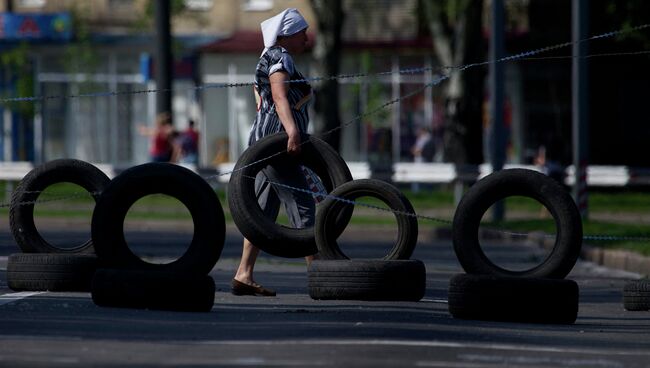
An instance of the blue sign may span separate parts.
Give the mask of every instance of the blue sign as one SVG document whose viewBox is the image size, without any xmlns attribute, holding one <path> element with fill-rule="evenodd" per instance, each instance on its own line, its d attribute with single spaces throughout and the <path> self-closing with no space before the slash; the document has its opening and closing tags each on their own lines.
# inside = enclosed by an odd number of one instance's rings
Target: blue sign
<svg viewBox="0 0 650 368">
<path fill-rule="evenodd" d="M 140 53 L 140 73 L 144 81 L 147 82 L 152 78 L 152 59 L 150 55 L 146 53 L 142 53 L 141 55 Z"/>
<path fill-rule="evenodd" d="M 34 13 L 0 13 L 0 40 L 66 40 L 70 40 L 72 36 L 72 22 L 69 13 L 50 13 L 46 14 Z"/>
</svg>

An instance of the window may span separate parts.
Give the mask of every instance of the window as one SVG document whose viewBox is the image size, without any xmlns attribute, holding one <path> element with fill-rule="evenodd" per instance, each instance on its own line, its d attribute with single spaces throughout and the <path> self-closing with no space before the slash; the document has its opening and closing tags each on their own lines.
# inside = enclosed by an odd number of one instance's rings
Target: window
<svg viewBox="0 0 650 368">
<path fill-rule="evenodd" d="M 267 11 L 272 9 L 273 7 L 273 0 L 245 0 L 242 4 L 242 10 L 247 11 Z"/>
<path fill-rule="evenodd" d="M 184 0 L 184 4 L 187 9 L 193 11 L 205 11 L 210 10 L 213 6 L 215 1 L 211 0 Z"/>
<path fill-rule="evenodd" d="M 18 4 L 19 8 L 40 8 L 44 6 L 46 2 L 46 0 L 20 0 Z"/>
</svg>

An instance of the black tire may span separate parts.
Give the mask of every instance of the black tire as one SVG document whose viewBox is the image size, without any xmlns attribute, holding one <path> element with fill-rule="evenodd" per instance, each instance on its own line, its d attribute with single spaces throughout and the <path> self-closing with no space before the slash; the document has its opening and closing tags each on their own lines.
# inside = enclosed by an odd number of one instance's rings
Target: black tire
<svg viewBox="0 0 650 368">
<path fill-rule="evenodd" d="M 623 302 L 625 310 L 632 311 L 645 311 L 650 310 L 650 280 L 644 279 L 646 280 L 639 280 L 627 282 L 624 287 L 623 294 Z"/>
<path fill-rule="evenodd" d="M 373 179 L 362 179 L 345 183 L 335 189 L 330 193 L 332 196 L 354 201 L 361 197 L 372 197 L 381 200 L 391 209 L 402 213 L 395 213 L 398 230 L 396 243 L 382 259 L 389 260 L 409 259 L 416 246 L 418 234 L 418 222 L 415 216 L 404 215 L 404 213 L 414 214 L 414 210 L 408 199 L 394 186 L 384 181 Z M 350 259 L 341 250 L 336 240 L 335 233 L 331 230 L 337 217 L 344 211 L 352 211 L 354 205 L 329 197 L 318 206 L 314 231 L 320 259 Z"/>
<path fill-rule="evenodd" d="M 103 269 L 98 269 L 92 280 L 91 296 L 94 303 L 99 306 L 141 309 L 169 310 L 178 311 L 209 312 L 214 304 L 215 290 L 214 280 L 210 276 L 191 273 L 183 273 L 159 271 L 154 271 Z"/>
<path fill-rule="evenodd" d="M 103 268 L 155 270 L 173 272 L 191 272 L 201 274 L 209 274 L 219 258 L 225 242 L 225 220 L 223 210 L 215 192 L 202 177 L 183 167 L 167 163 L 149 163 L 130 168 L 114 178 L 104 191 L 98 201 L 93 215 L 91 227 L 93 243 Z M 150 194 L 164 194 L 177 199 L 186 206 L 193 220 L 194 230 L 193 238 L 186 252 L 173 262 L 166 264 L 154 264 L 144 261 L 131 251 L 125 239 L 123 225 L 128 211 L 135 202 Z"/>
<path fill-rule="evenodd" d="M 78 185 L 90 193 L 96 203 L 100 194 L 111 181 L 105 174 L 93 165 L 83 161 L 72 159 L 58 159 L 43 164 L 30 171 L 20 182 L 12 196 L 10 208 L 10 226 L 13 237 L 23 252 L 28 253 L 94 253 L 93 245 L 90 239 L 74 248 L 60 248 L 46 241 L 37 230 L 34 220 L 34 201 L 37 201 L 41 192 L 52 185 L 64 182 L 68 182 Z"/>
<path fill-rule="evenodd" d="M 582 222 L 578 209 L 568 192 L 553 179 L 536 171 L 524 169 L 509 169 L 492 173 L 472 186 L 460 201 L 454 216 L 452 232 L 454 249 L 460 263 L 467 273 L 493 275 L 560 279 L 566 277 L 575 265 L 579 256 L 582 243 Z M 541 203 L 547 208 L 554 219 L 557 227 L 557 235 L 555 244 L 545 260 L 540 264 L 530 269 L 519 271 L 507 270 L 496 265 L 483 253 L 479 240 L 479 228 L 482 217 L 493 204 L 509 196 L 521 196 L 533 198 Z"/>
<path fill-rule="evenodd" d="M 403 301 L 418 301 L 424 296 L 426 284 L 426 272 L 424 264 L 418 260 L 392 260 L 388 261 L 374 260 L 314 260 L 308 268 L 308 285 L 310 297 L 314 299 L 333 300 Z"/>
<path fill-rule="evenodd" d="M 570 324 L 575 322 L 578 312 L 579 290 L 577 283 L 572 280 L 567 280 L 513 277 L 488 275 L 480 275 L 458 274 L 451 278 L 449 286 L 448 303 L 449 312 L 454 318 L 465 319 L 535 323 Z"/>
<path fill-rule="evenodd" d="M 233 219 L 243 236 L 259 248 L 270 254 L 282 257 L 294 258 L 315 254 L 317 250 L 313 227 L 298 229 L 280 225 L 265 216 L 257 202 L 253 178 L 267 165 L 280 166 L 288 163 L 304 165 L 318 175 L 328 193 L 340 185 L 353 179 L 345 162 L 332 147 L 318 138 L 305 134 L 301 134 L 301 141 L 305 142 L 301 147 L 301 154 L 297 156 L 286 155 L 287 136 L 284 131 L 263 138 L 247 149 L 238 160 L 228 186 L 228 200 Z M 351 212 L 340 215 L 332 231 L 339 236 L 349 221 Z"/>
<path fill-rule="evenodd" d="M 8 286 L 14 291 L 90 291 L 91 280 L 97 268 L 97 257 L 93 255 L 79 254 L 54 254 L 50 253 L 40 254 L 31 253 L 27 254 L 13 254 L 9 256 L 7 267 L 7 278 Z"/>
</svg>

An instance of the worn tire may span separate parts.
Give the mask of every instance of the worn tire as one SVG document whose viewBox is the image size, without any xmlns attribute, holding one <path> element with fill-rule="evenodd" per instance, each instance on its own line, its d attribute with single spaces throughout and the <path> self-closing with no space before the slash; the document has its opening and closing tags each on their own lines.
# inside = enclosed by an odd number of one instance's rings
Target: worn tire
<svg viewBox="0 0 650 368">
<path fill-rule="evenodd" d="M 650 279 L 631 281 L 626 283 L 623 290 L 623 302 L 625 310 L 630 311 L 645 311 L 650 310 Z"/>
<path fill-rule="evenodd" d="M 73 248 L 60 248 L 50 243 L 43 238 L 36 227 L 34 220 L 34 201 L 38 200 L 40 193 L 50 186 L 58 183 L 67 182 L 81 186 L 97 201 L 100 194 L 111 181 L 105 174 L 93 165 L 83 161 L 72 159 L 59 159 L 50 161 L 31 170 L 21 181 L 12 195 L 9 218 L 11 231 L 16 242 L 23 252 L 28 253 L 94 253 L 93 245 L 90 239 Z"/>
<path fill-rule="evenodd" d="M 454 249 L 460 263 L 467 273 L 506 276 L 515 276 L 541 278 L 563 278 L 571 271 L 578 259 L 582 242 L 582 222 L 578 209 L 568 192 L 553 179 L 536 171 L 524 169 L 509 169 L 493 173 L 484 178 L 471 187 L 461 200 L 455 212 L 452 231 Z M 555 221 L 557 228 L 556 242 L 546 259 L 540 264 L 530 269 L 519 271 L 512 271 L 500 267 L 487 258 L 479 242 L 479 228 L 482 217 L 493 204 L 509 196 L 522 196 L 532 198 L 540 202 L 548 209 Z"/>
<path fill-rule="evenodd" d="M 384 181 L 373 179 L 362 179 L 345 183 L 335 189 L 330 193 L 332 197 L 328 197 L 318 207 L 314 231 L 320 259 L 350 259 L 341 251 L 334 233 L 331 229 L 335 224 L 336 217 L 344 211 L 353 209 L 354 205 L 332 198 L 337 197 L 353 201 L 361 197 L 371 197 L 376 198 L 387 204 L 389 208 L 402 213 L 395 213 L 398 230 L 396 243 L 382 259 L 387 260 L 409 259 L 416 246 L 418 234 L 418 224 L 416 216 L 408 216 L 403 213 L 414 214 L 414 210 L 408 199 L 394 186 Z"/>
<path fill-rule="evenodd" d="M 426 273 L 424 264 L 418 260 L 392 260 L 388 261 L 376 260 L 314 260 L 308 268 L 308 285 L 310 297 L 314 299 L 335 300 L 403 301 L 418 301 L 424 296 L 426 284 Z"/>
<path fill-rule="evenodd" d="M 130 168 L 114 178 L 104 191 L 98 201 L 93 215 L 91 227 L 93 242 L 102 267 L 107 268 L 152 270 L 174 272 L 191 272 L 201 274 L 209 274 L 219 258 L 225 242 L 225 220 L 223 210 L 215 192 L 202 177 L 183 167 L 167 163 L 149 163 Z M 128 211 L 135 202 L 150 194 L 164 194 L 177 199 L 187 208 L 193 220 L 194 232 L 191 242 L 186 252 L 173 262 L 165 264 L 154 264 L 144 261 L 131 251 L 125 239 L 123 225 Z"/>
<path fill-rule="evenodd" d="M 504 276 L 458 274 L 451 278 L 449 286 L 448 301 L 449 312 L 454 318 L 465 319 L 537 323 L 570 324 L 575 322 L 578 312 L 579 290 L 577 283 L 571 280 L 557 279 L 528 278 Z"/>
<path fill-rule="evenodd" d="M 145 270 L 98 269 L 92 280 L 91 294 L 93 302 L 98 306 L 143 309 L 204 312 L 209 312 L 214 304 L 215 286 L 214 280 L 210 276 L 191 273 L 183 273 Z"/>
<path fill-rule="evenodd" d="M 97 257 L 93 255 L 82 254 L 23 253 L 9 255 L 7 269 L 7 282 L 10 289 L 17 291 L 89 291 L 93 275 L 97 268 Z"/>
<path fill-rule="evenodd" d="M 328 193 L 340 185 L 353 179 L 345 162 L 332 147 L 318 138 L 305 134 L 301 134 L 301 141 L 306 143 L 301 146 L 301 154 L 297 156 L 286 155 L 287 136 L 284 131 L 263 138 L 247 149 L 237 161 L 228 186 L 228 200 L 233 220 L 244 237 L 249 240 L 257 247 L 272 255 L 283 257 L 294 258 L 315 254 L 317 250 L 313 227 L 298 229 L 280 225 L 265 216 L 257 202 L 253 178 L 267 165 L 279 166 L 289 162 L 306 166 L 319 176 Z M 349 221 L 352 212 L 344 212 L 338 219 L 331 230 L 339 236 Z"/>
</svg>

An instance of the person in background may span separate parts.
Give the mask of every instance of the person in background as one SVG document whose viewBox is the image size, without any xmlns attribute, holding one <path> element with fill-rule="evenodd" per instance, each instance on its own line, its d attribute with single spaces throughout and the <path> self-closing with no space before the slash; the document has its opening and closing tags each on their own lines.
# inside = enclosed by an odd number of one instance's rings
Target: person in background
<svg viewBox="0 0 650 368">
<path fill-rule="evenodd" d="M 164 112 L 157 115 L 155 123 L 153 128 L 142 125 L 138 127 L 140 134 L 151 138 L 150 148 L 149 149 L 150 161 L 155 162 L 171 162 L 173 158 L 174 147 L 173 146 L 173 136 L 174 130 L 171 121 L 171 114 L 168 112 Z"/>
<path fill-rule="evenodd" d="M 292 80 L 304 80 L 302 74 L 297 71 L 292 55 L 305 51 L 308 39 L 306 33 L 308 24 L 299 12 L 294 8 L 290 8 L 261 23 L 265 47 L 256 68 L 254 93 L 257 101 L 257 114 L 252 126 L 249 138 L 249 146 L 265 136 L 283 131 L 287 132 L 288 138 L 286 150 L 288 155 L 300 155 L 301 133 L 306 133 L 309 121 L 307 107 L 313 93 L 307 81 L 288 83 Z M 298 228 L 313 226 L 315 218 L 315 202 L 310 194 L 273 186 L 269 182 L 282 183 L 294 187 L 307 188 L 308 184 L 300 167 L 296 165 L 279 167 L 268 166 L 259 173 L 255 181 L 255 189 L 259 204 L 266 216 L 275 220 L 278 214 L 280 202 L 284 204 L 292 226 Z M 241 261 L 231 284 L 233 295 L 276 296 L 275 291 L 263 287 L 255 282 L 252 272 L 260 249 L 244 238 Z M 307 256 L 306 261 L 310 263 L 314 256 Z"/>
<path fill-rule="evenodd" d="M 177 147 L 176 152 L 177 154 L 174 161 L 183 164 L 189 164 L 198 165 L 198 145 L 199 133 L 194 129 L 195 123 L 192 119 L 189 119 L 187 129 L 179 134 L 175 142 Z"/>
<path fill-rule="evenodd" d="M 423 126 L 418 126 L 416 133 L 416 139 L 411 149 L 411 152 L 414 158 L 414 162 L 431 162 L 435 154 L 435 149 L 431 133 L 428 131 L 430 130 Z"/>
<path fill-rule="evenodd" d="M 416 163 L 427 162 L 432 162 L 435 154 L 435 148 L 432 135 L 427 127 L 419 125 L 416 131 L 416 140 L 411 148 L 411 152 Z M 419 192 L 422 183 L 414 182 L 410 184 L 412 192 Z"/>
</svg>

